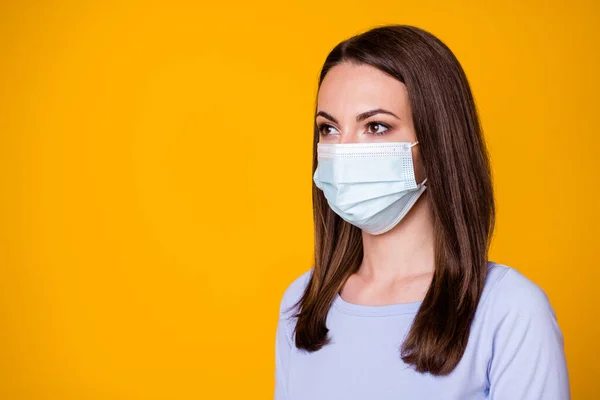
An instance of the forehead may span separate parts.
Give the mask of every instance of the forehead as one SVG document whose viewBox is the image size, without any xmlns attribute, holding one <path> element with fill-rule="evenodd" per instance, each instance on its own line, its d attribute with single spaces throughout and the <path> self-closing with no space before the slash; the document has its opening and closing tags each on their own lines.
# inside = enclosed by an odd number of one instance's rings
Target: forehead
<svg viewBox="0 0 600 400">
<path fill-rule="evenodd" d="M 355 114 L 379 107 L 402 112 L 408 105 L 408 96 L 405 85 L 400 81 L 378 69 L 366 64 L 357 65 L 345 62 L 335 66 L 328 71 L 319 89 L 318 98 L 318 109 L 337 115 L 341 118 L 343 113 L 350 113 Z"/>
</svg>

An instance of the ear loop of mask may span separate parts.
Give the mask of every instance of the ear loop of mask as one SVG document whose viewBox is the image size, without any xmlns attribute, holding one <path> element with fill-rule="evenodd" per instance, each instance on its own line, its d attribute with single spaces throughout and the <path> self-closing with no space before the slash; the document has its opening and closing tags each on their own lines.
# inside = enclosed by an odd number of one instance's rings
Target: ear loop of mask
<svg viewBox="0 0 600 400">
<path fill-rule="evenodd" d="M 411 148 L 418 144 L 419 142 L 417 141 L 415 142 L 410 145 Z M 427 179 L 426 177 L 421 183 L 420 185 L 424 185 L 426 183 Z"/>
</svg>

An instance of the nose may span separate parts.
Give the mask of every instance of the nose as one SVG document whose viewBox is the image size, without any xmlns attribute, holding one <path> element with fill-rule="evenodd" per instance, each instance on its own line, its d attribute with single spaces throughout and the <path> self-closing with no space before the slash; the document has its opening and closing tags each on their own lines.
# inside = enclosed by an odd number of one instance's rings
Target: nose
<svg viewBox="0 0 600 400">
<path fill-rule="evenodd" d="M 356 135 L 346 134 L 341 134 L 340 137 L 339 144 L 356 143 L 358 142 L 357 137 Z"/>
</svg>

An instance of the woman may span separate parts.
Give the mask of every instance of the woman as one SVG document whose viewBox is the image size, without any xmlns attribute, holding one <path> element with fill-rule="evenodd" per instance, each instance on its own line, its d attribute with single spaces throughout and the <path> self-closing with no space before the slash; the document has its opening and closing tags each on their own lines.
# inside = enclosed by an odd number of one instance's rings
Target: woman
<svg viewBox="0 0 600 400">
<path fill-rule="evenodd" d="M 315 265 L 292 282 L 283 293 L 276 339 L 275 400 L 494 399 L 498 400 L 569 399 L 569 384 L 561 331 L 546 292 L 515 269 L 486 259 L 494 224 L 494 203 L 489 162 L 472 94 L 461 66 L 449 48 L 430 33 L 407 25 L 381 26 L 340 43 L 328 56 L 320 75 L 314 135 L 313 166 L 313 195 L 315 238 Z"/>
</svg>

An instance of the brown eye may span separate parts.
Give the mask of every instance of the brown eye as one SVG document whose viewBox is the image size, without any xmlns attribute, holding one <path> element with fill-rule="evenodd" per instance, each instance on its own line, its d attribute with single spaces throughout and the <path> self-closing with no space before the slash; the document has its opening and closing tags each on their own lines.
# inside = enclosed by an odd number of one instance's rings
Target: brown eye
<svg viewBox="0 0 600 400">
<path fill-rule="evenodd" d="M 318 128 L 319 132 L 322 136 L 326 136 L 330 134 L 330 132 L 324 131 L 329 128 L 333 128 L 333 127 L 327 124 L 321 124 Z"/>
<path fill-rule="evenodd" d="M 369 134 L 376 135 L 383 135 L 389 128 L 389 126 L 380 122 L 372 122 L 368 124 L 368 126 L 367 130 Z M 382 128 L 383 126 L 384 130 L 379 130 L 379 128 Z M 372 130 L 373 127 L 375 127 L 375 130 Z"/>
</svg>

